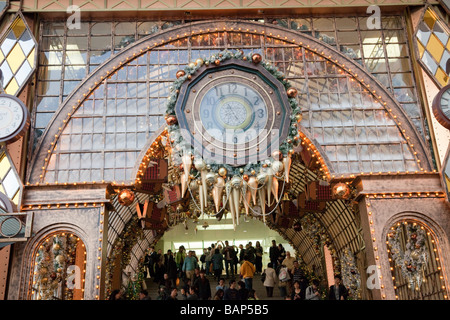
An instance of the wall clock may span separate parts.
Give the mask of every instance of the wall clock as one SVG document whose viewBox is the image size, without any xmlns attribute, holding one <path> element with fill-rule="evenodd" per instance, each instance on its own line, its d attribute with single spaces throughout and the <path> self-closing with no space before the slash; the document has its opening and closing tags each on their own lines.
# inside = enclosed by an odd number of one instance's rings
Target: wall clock
<svg viewBox="0 0 450 320">
<path fill-rule="evenodd" d="M 441 125 L 450 130 L 450 84 L 441 89 L 434 99 L 432 105 L 433 113 L 436 118 Z"/>
<path fill-rule="evenodd" d="M 30 124 L 30 116 L 28 110 L 21 100 L 14 96 L 6 94 L 0 94 L 0 142 L 11 143 L 16 141 L 24 135 Z"/>
<path fill-rule="evenodd" d="M 175 109 L 176 114 L 183 138 L 191 143 L 196 151 L 202 155 L 203 159 L 212 163 L 225 163 L 232 166 L 240 166 L 250 162 L 262 161 L 270 157 L 273 151 L 278 149 L 280 144 L 287 137 L 290 126 L 291 107 L 282 84 L 260 65 L 245 63 L 238 60 L 224 61 L 218 66 L 209 67 L 196 74 L 180 88 L 180 92 Z"/>
</svg>

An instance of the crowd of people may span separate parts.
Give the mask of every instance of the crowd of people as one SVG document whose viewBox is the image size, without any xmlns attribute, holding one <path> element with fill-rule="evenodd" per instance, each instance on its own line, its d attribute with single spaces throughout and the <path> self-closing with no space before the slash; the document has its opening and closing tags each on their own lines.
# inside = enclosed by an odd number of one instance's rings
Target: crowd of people
<svg viewBox="0 0 450 320">
<path fill-rule="evenodd" d="M 254 275 L 261 275 L 261 280 L 266 290 L 267 299 L 273 297 L 274 288 L 278 287 L 281 299 L 290 300 L 321 300 L 322 298 L 319 288 L 320 283 L 315 279 L 309 282 L 295 257 L 280 244 L 273 240 L 269 252 L 270 261 L 264 269 L 262 263 L 264 251 L 258 240 L 253 247 L 252 242 L 238 246 L 232 245 L 227 241 L 219 241 L 204 249 L 199 258 L 193 250 L 186 251 L 185 246 L 180 246 L 175 254 L 169 249 L 165 255 L 161 250 L 156 251 L 154 247 L 150 247 L 145 257 L 144 264 L 144 278 L 150 277 L 158 286 L 158 300 L 259 300 L 253 286 Z M 342 285 L 340 277 L 336 276 L 334 285 L 329 288 L 328 300 L 345 300 L 348 295 L 347 289 Z M 140 300 L 150 300 L 149 293 L 143 289 L 140 294 Z M 210 278 L 217 282 L 215 294 L 212 294 Z M 111 296 L 112 300 L 120 299 L 120 293 L 116 289 Z"/>
</svg>

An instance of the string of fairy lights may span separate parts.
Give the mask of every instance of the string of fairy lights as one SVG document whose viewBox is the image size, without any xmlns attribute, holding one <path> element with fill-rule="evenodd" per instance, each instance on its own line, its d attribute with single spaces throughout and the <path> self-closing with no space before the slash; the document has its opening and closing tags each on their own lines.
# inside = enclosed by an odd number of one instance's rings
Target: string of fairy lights
<svg viewBox="0 0 450 320">
<path fill-rule="evenodd" d="M 412 193 L 391 193 L 387 194 L 383 193 L 371 193 L 365 195 L 365 200 L 366 208 L 369 220 L 369 225 L 371 237 L 373 244 L 373 248 L 375 255 L 375 262 L 380 288 L 381 299 L 386 300 L 386 291 L 385 284 L 381 270 L 381 266 L 379 252 L 379 244 L 385 243 L 388 256 L 388 260 L 391 264 L 392 260 L 389 256 L 390 253 L 389 242 L 387 241 L 378 242 L 377 240 L 374 219 L 374 215 L 375 213 L 372 201 L 384 200 L 389 198 L 393 199 L 414 198 L 445 198 L 445 193 L 439 192 L 416 192 Z M 392 280 L 395 293 L 395 299 L 399 300 L 399 296 L 397 290 L 394 273 L 394 267 L 390 266 L 390 271 L 392 274 Z M 440 246 L 437 246 L 434 239 L 431 241 L 434 247 L 431 249 L 435 252 L 440 251 Z M 445 272 L 442 272 L 442 267 L 438 266 L 438 270 L 441 274 L 440 279 L 445 282 L 449 281 L 444 279 Z M 402 222 L 397 222 L 397 226 L 401 223 L 408 224 L 407 220 Z M 426 229 L 428 237 L 431 234 L 428 227 Z M 444 299 L 448 299 L 448 295 L 444 293 Z M 444 290 L 446 289 L 445 285 L 442 285 L 441 289 Z M 436 257 L 436 260 L 439 264 L 439 257 Z M 421 221 L 421 229 L 425 229 L 424 228 Z M 392 226 L 390 230 L 394 230 L 394 226 Z M 442 254 L 439 252 L 438 256 Z"/>
<path fill-rule="evenodd" d="M 126 51 L 129 55 L 112 67 L 100 74 L 98 81 L 94 81 L 92 86 L 88 88 L 87 92 L 81 93 L 83 98 L 77 99 L 75 104 L 71 106 L 71 111 L 67 113 L 48 148 L 47 153 L 43 163 L 39 181 L 35 183 L 26 182 L 27 186 L 42 186 L 93 185 L 106 183 L 104 180 L 100 181 L 65 183 L 56 181 L 52 183 L 44 182 L 45 175 L 49 164 L 49 159 L 57 144 L 58 140 L 74 113 L 95 90 L 116 72 L 120 70 L 125 65 L 147 52 L 159 47 L 180 39 L 202 34 L 215 33 L 220 31 L 229 32 L 236 32 L 253 35 L 260 35 L 268 37 L 301 47 L 319 56 L 327 61 L 339 67 L 338 72 L 349 76 L 351 81 L 356 81 L 363 87 L 365 91 L 371 94 L 375 102 L 381 104 L 386 110 L 385 115 L 395 122 L 412 153 L 419 170 L 402 172 L 387 172 L 388 175 L 402 175 L 428 173 L 423 166 L 420 156 L 425 156 L 418 153 L 415 146 L 411 141 L 411 137 L 406 133 L 411 130 L 409 124 L 402 123 L 399 117 L 383 98 L 382 94 L 371 88 L 370 84 L 365 82 L 363 77 L 350 67 L 329 55 L 294 38 L 290 39 L 286 36 L 270 33 L 266 34 L 265 30 L 261 30 L 245 28 L 224 27 L 222 28 L 200 29 L 153 42 L 148 41 L 146 48 L 131 48 Z M 96 294 L 95 298 L 100 299 L 100 275 L 102 259 L 102 247 L 105 209 L 104 203 L 92 202 L 65 202 L 67 203 L 31 204 L 21 206 L 23 211 L 41 209 L 78 208 L 96 208 L 100 207 L 101 215 L 99 226 L 99 234 L 97 256 Z M 375 231 L 371 208 L 371 199 L 401 198 L 440 198 L 445 197 L 445 192 L 425 192 L 393 193 L 375 193 L 366 195 L 366 204 L 369 218 L 371 237 L 374 243 L 374 250 L 377 254 L 379 248 L 376 244 Z M 304 133 L 299 130 L 302 145 L 310 154 L 318 168 L 319 172 L 324 180 L 330 180 L 336 178 L 357 178 L 356 174 L 340 175 L 332 174 L 328 168 L 326 161 L 314 144 Z M 141 160 L 134 183 L 135 187 L 141 185 L 145 172 L 161 145 L 161 139 L 168 136 L 167 127 L 152 144 Z M 387 298 L 381 272 L 379 278 L 381 285 L 381 299 Z M 358 175 L 385 175 L 385 172 L 362 172 Z M 381 269 L 378 253 L 375 260 L 377 269 Z M 126 183 L 113 181 L 112 185 L 126 185 Z"/>
</svg>

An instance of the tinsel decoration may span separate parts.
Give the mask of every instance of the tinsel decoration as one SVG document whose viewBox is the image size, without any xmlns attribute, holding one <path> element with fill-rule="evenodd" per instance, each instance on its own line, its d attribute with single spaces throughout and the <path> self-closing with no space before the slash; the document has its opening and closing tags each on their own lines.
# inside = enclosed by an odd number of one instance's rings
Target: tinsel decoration
<svg viewBox="0 0 450 320">
<path fill-rule="evenodd" d="M 349 299 L 356 300 L 361 300 L 361 277 L 358 268 L 357 269 L 355 258 L 352 252 L 346 247 L 341 254 L 340 260 L 341 266 L 341 274 L 343 283 L 349 290 L 351 294 Z"/>
<path fill-rule="evenodd" d="M 407 280 L 409 289 L 418 291 L 425 280 L 424 269 L 426 268 L 428 259 L 428 252 L 426 244 L 426 240 L 427 234 L 423 227 L 415 223 L 404 222 L 402 223 L 398 223 L 396 227 L 391 228 L 391 231 L 388 235 L 388 242 L 393 259 L 396 267 L 400 268 L 402 276 Z M 402 236 L 405 236 L 405 251 L 403 251 L 402 244 Z M 406 235 L 402 234 L 404 229 L 406 229 Z"/>
</svg>

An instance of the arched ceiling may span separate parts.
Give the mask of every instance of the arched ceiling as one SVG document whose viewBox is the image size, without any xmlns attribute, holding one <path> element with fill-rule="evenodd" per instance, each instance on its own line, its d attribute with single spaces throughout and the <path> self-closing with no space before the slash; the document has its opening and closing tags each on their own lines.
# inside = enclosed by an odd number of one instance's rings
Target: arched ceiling
<svg viewBox="0 0 450 320">
<path fill-rule="evenodd" d="M 431 169 L 429 153 L 417 131 L 401 107 L 391 94 L 359 65 L 344 55 L 317 39 L 295 31 L 276 26 L 269 27 L 255 22 L 243 21 L 203 21 L 192 23 L 188 25 L 177 26 L 165 31 L 142 39 L 123 50 L 101 65 L 96 71 L 91 74 L 72 92 L 54 115 L 43 135 L 32 157 L 31 163 L 28 174 L 28 182 L 33 184 L 43 182 L 49 163 L 50 156 L 59 142 L 60 137 L 74 114 L 87 98 L 112 75 L 121 68 L 145 53 L 154 49 L 168 45 L 173 41 L 190 36 L 222 31 L 227 32 L 244 32 L 261 36 L 262 35 L 271 40 L 281 40 L 291 45 L 300 47 L 337 66 L 339 70 L 355 80 L 365 91 L 373 96 L 373 100 L 384 107 L 386 114 L 399 128 L 399 135 L 403 137 L 405 143 L 412 153 L 411 159 L 417 162 L 419 170 L 426 171 Z M 339 168 L 327 167 L 335 173 L 339 174 Z"/>
</svg>

